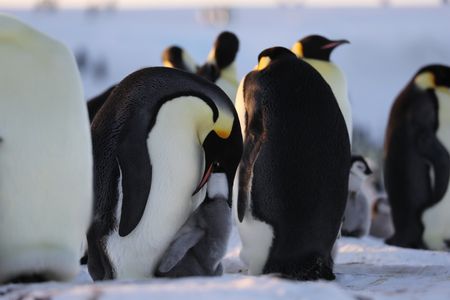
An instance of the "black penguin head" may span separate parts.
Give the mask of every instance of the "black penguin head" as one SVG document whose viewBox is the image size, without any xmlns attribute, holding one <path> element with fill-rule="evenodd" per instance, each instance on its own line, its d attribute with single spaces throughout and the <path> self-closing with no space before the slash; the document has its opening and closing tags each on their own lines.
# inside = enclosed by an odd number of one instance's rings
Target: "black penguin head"
<svg viewBox="0 0 450 300">
<path fill-rule="evenodd" d="M 285 59 L 296 58 L 294 54 L 289 50 L 283 47 L 272 47 L 274 48 L 269 48 L 264 50 L 259 54 L 258 59 L 258 64 L 256 70 L 260 71 L 268 67 L 270 64 L 279 60 Z"/>
<path fill-rule="evenodd" d="M 206 63 L 198 69 L 197 74 L 198 75 L 207 79 L 210 81 L 215 82 L 220 76 L 222 70 L 230 66 L 235 60 L 239 47 L 239 41 L 236 35 L 230 32 L 226 31 L 223 32 L 217 37 L 212 50 L 210 52 Z"/>
<path fill-rule="evenodd" d="M 163 51 L 161 59 L 162 59 L 163 66 L 179 69 L 185 71 L 191 72 L 193 73 L 197 71 L 197 66 L 193 60 L 181 47 L 177 46 L 172 46 L 167 48 Z"/>
<path fill-rule="evenodd" d="M 414 78 L 414 83 L 420 88 L 424 90 L 431 89 L 438 89 L 443 91 L 450 92 L 450 67 L 443 65 L 439 65 L 428 65 L 420 69 L 416 74 Z"/>
<path fill-rule="evenodd" d="M 358 155 L 352 155 L 351 160 L 351 172 L 363 174 L 367 176 L 372 174 L 372 171 L 369 166 L 365 159 L 362 156 Z"/>
<path fill-rule="evenodd" d="M 207 135 L 202 144 L 205 155 L 205 171 L 196 189 L 194 190 L 193 195 L 199 192 L 207 182 L 213 172 L 223 173 L 227 176 L 228 192 L 228 203 L 231 208 L 232 198 L 232 190 L 235 174 L 241 158 L 243 150 L 243 142 L 240 125 L 237 115 L 232 106 L 228 109 L 222 107 L 222 113 L 224 110 L 226 115 L 222 119 L 226 119 L 225 121 L 215 120 L 216 124 L 215 128 Z"/>
<path fill-rule="evenodd" d="M 292 48 L 292 50 L 298 58 L 305 58 L 316 59 L 326 61 L 330 61 L 330 56 L 332 51 L 337 47 L 343 44 L 349 43 L 349 40 L 330 40 L 322 36 L 318 35 L 310 35 L 296 42 Z"/>
</svg>

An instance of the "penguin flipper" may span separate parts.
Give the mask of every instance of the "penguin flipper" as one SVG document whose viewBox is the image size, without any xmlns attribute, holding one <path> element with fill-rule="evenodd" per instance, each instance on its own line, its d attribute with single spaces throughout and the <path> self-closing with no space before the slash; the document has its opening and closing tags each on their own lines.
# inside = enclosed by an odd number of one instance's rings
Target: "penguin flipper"
<svg viewBox="0 0 450 300">
<path fill-rule="evenodd" d="M 125 143 L 127 146 L 120 149 L 118 158 L 122 176 L 122 185 L 123 197 L 119 227 L 119 235 L 123 237 L 131 233 L 139 223 L 143 215 L 149 197 L 152 175 L 152 167 L 149 156 L 148 148 L 145 140 L 140 139 L 140 141 L 129 142 Z"/>
<path fill-rule="evenodd" d="M 177 236 L 168 249 L 161 260 L 158 271 L 162 273 L 166 273 L 173 269 L 185 256 L 189 249 L 190 249 L 198 243 L 205 234 L 204 230 L 198 227 L 196 227 L 186 231 L 180 235 Z M 181 231 L 184 231 L 184 226 Z"/>
<path fill-rule="evenodd" d="M 445 194 L 447 190 L 450 177 L 450 156 L 446 149 L 431 130 L 424 130 L 419 134 L 417 142 L 419 151 L 431 164 L 433 168 L 434 174 L 433 199 L 432 198 L 433 204 L 439 202 Z"/>
</svg>

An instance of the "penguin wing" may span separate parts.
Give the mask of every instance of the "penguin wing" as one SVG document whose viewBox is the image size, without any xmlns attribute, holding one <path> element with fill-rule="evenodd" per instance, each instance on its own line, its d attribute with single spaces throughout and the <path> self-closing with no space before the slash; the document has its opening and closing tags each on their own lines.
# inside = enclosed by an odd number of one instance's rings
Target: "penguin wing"
<svg viewBox="0 0 450 300">
<path fill-rule="evenodd" d="M 161 260 L 158 270 L 162 273 L 166 273 L 173 269 L 185 256 L 188 251 L 194 246 L 198 243 L 205 234 L 204 230 L 198 227 L 194 227 L 187 230 L 183 230 L 186 228 L 182 228 L 181 233 L 176 236 L 174 241 L 171 244 Z"/>
<path fill-rule="evenodd" d="M 87 104 L 89 117 L 90 122 L 92 122 L 96 114 L 100 109 L 104 103 L 116 86 L 117 85 L 113 85 L 105 91 L 99 95 L 89 100 L 88 100 Z"/>
<path fill-rule="evenodd" d="M 439 202 L 445 194 L 447 190 L 450 176 L 450 156 L 446 149 L 437 138 L 432 130 L 422 130 L 418 136 L 417 142 L 417 146 L 419 153 L 425 157 L 431 164 L 433 169 L 434 175 L 433 198 L 433 204 Z"/>
</svg>

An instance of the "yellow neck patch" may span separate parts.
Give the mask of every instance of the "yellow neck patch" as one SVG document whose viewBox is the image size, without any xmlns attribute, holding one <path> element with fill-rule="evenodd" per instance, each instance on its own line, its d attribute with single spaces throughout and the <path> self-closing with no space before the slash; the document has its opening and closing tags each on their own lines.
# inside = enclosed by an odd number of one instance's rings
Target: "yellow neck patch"
<svg viewBox="0 0 450 300">
<path fill-rule="evenodd" d="M 261 58 L 258 63 L 257 70 L 260 71 L 264 69 L 270 64 L 271 60 L 269 57 L 265 56 Z"/>
<path fill-rule="evenodd" d="M 299 58 L 305 57 L 304 56 L 302 43 L 301 45 L 301 42 L 297 42 L 292 46 L 291 51 Z"/>
<path fill-rule="evenodd" d="M 434 74 L 430 72 L 425 72 L 416 76 L 414 80 L 415 84 L 420 88 L 424 90 L 436 87 L 435 78 Z"/>
</svg>

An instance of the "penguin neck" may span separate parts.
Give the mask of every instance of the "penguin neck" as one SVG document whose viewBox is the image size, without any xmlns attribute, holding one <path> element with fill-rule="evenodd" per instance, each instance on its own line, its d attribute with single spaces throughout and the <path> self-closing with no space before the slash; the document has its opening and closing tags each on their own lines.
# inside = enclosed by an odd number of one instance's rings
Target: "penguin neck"
<svg viewBox="0 0 450 300">
<path fill-rule="evenodd" d="M 235 63 L 233 62 L 232 64 L 221 70 L 220 75 L 220 76 L 215 83 L 224 91 L 234 104 L 235 101 L 236 93 L 239 83 L 237 79 L 237 73 Z"/>
</svg>

